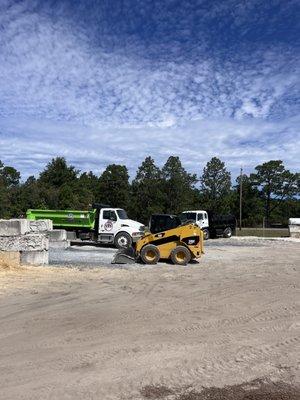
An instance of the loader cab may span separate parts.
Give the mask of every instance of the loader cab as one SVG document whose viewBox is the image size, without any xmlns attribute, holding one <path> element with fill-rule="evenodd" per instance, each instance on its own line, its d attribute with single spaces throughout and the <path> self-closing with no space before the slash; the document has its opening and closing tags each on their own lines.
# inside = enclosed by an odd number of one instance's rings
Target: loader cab
<svg viewBox="0 0 300 400">
<path fill-rule="evenodd" d="M 179 217 L 175 215 L 165 214 L 153 214 L 150 219 L 149 224 L 149 229 L 151 233 L 157 233 L 169 230 L 177 227 L 181 225 L 181 221 Z"/>
</svg>

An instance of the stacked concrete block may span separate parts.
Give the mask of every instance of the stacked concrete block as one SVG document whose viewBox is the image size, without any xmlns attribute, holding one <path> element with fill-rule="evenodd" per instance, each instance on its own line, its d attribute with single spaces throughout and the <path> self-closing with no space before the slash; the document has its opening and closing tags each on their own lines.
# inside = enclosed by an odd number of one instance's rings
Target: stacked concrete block
<svg viewBox="0 0 300 400">
<path fill-rule="evenodd" d="M 65 249 L 69 247 L 70 245 L 70 240 L 68 240 L 66 230 L 58 229 L 56 229 L 48 232 L 49 236 L 49 244 L 50 248 L 54 248 Z"/>
<path fill-rule="evenodd" d="M 50 220 L 46 219 L 43 219 L 39 220 L 29 220 L 30 230 L 32 232 L 43 232 L 45 233 L 53 230 L 53 222 Z"/>
<path fill-rule="evenodd" d="M 39 265 L 48 264 L 48 253 L 49 245 L 48 232 L 45 228 L 51 227 L 51 222 L 45 222 L 39 226 L 41 226 L 41 230 L 38 229 L 38 224 L 31 224 L 38 221 L 31 221 L 24 219 L 13 219 L 9 220 L 0 220 L 0 263 L 8 265 L 18 265 L 26 264 Z"/>
<path fill-rule="evenodd" d="M 300 218 L 290 218 L 289 221 L 289 231 L 290 237 L 297 238 L 299 238 L 300 240 Z"/>
<path fill-rule="evenodd" d="M 77 236 L 75 231 L 67 231 L 67 240 L 71 240 L 69 241 L 76 240 L 77 238 Z"/>
</svg>

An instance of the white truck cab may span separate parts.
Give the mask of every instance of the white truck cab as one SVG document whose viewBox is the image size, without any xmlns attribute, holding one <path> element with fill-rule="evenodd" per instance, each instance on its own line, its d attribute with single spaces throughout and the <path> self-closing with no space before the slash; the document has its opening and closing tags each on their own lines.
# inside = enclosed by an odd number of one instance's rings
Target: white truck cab
<svg viewBox="0 0 300 400">
<path fill-rule="evenodd" d="M 190 220 L 197 224 L 202 230 L 204 235 L 205 240 L 211 237 L 219 237 L 230 238 L 234 234 L 236 230 L 236 220 L 235 216 L 230 214 L 226 215 L 219 215 L 202 210 L 190 210 L 182 212 L 179 216 L 182 221 Z"/>
<path fill-rule="evenodd" d="M 185 211 L 180 214 L 180 218 L 186 220 L 190 220 L 194 222 L 202 229 L 204 236 L 205 240 L 209 238 L 209 223 L 207 211 L 203 210 L 188 210 L 190 211 Z"/>
<path fill-rule="evenodd" d="M 126 211 L 120 208 L 102 208 L 99 210 L 98 229 L 98 236 L 97 241 L 101 243 L 114 243 L 116 247 L 120 248 L 125 247 L 129 247 L 144 235 L 145 227 L 144 225 L 136 221 L 129 219 L 127 215 Z"/>
</svg>

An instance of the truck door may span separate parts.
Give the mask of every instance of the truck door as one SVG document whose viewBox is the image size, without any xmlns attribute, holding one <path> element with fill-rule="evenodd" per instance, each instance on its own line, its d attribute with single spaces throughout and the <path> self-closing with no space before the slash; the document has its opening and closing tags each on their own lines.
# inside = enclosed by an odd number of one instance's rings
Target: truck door
<svg viewBox="0 0 300 400">
<path fill-rule="evenodd" d="M 116 213 L 115 210 L 107 209 L 102 209 L 100 213 L 99 229 L 99 233 L 102 234 L 106 234 L 113 237 L 118 230 L 118 218 Z"/>
<path fill-rule="evenodd" d="M 197 224 L 200 228 L 204 229 L 202 228 L 207 228 L 208 226 L 208 222 L 207 213 L 205 212 L 199 212 L 201 213 L 197 213 Z"/>
</svg>

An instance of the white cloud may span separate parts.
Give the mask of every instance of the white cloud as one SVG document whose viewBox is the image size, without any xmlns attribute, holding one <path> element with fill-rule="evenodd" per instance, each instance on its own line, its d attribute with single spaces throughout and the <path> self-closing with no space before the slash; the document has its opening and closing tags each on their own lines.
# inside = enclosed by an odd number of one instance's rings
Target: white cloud
<svg viewBox="0 0 300 400">
<path fill-rule="evenodd" d="M 0 159 L 21 169 L 25 176 L 33 172 L 37 173 L 52 156 L 62 155 L 79 168 L 101 171 L 108 162 L 126 163 L 132 172 L 145 156 L 151 154 L 161 165 L 170 154 L 178 154 L 190 170 L 199 171 L 214 154 L 224 159 L 235 173 L 241 164 L 249 168 L 270 158 L 282 158 L 290 168 L 299 169 L 299 120 L 293 117 L 295 106 L 287 97 L 294 93 L 298 81 L 299 63 L 297 53 L 292 49 L 279 45 L 258 48 L 250 54 L 242 53 L 224 55 L 207 51 L 206 34 L 199 40 L 195 58 L 192 53 L 182 57 L 180 44 L 172 41 L 164 46 L 154 41 L 147 46 L 127 37 L 124 47 L 95 46 L 93 33 L 65 18 L 53 18 L 47 13 L 34 11 L 38 3 L 26 1 L 18 3 L 6 1 L 1 5 L 0 24 L 3 28 L 0 37 Z M 213 7 L 200 17 L 213 19 L 229 13 L 231 1 L 221 8 Z M 246 18 L 246 11 L 238 7 L 234 12 L 234 25 L 240 26 Z M 183 37 L 190 35 L 186 30 L 187 20 L 181 22 Z M 158 14 L 158 31 L 164 31 L 164 22 Z M 159 50 L 160 57 L 150 57 Z M 109 40 L 104 33 L 101 41 Z M 176 54 L 168 58 L 165 54 Z M 104 24 L 103 32 L 108 28 Z"/>
<path fill-rule="evenodd" d="M 205 164 L 211 157 L 216 156 L 220 157 L 234 174 L 238 174 L 238 169 L 242 166 L 249 173 L 255 165 L 270 159 L 283 159 L 287 166 L 293 170 L 299 169 L 299 158 L 300 138 L 296 131 L 300 121 L 299 118 L 278 123 L 274 123 L 261 120 L 253 120 L 235 121 L 231 119 L 201 120 L 187 121 L 178 126 L 164 126 L 106 127 L 85 126 L 62 122 L 53 123 L 45 120 L 37 121 L 19 120 L 18 124 L 9 119 L 1 121 L 0 129 L 8 134 L 0 136 L 1 157 L 5 163 L 12 163 L 23 171 L 25 176 L 40 171 L 50 158 L 58 155 L 66 157 L 68 161 L 80 169 L 87 170 L 91 169 L 99 173 L 110 163 L 127 164 L 133 177 L 137 167 L 150 153 L 161 167 L 169 155 L 178 155 L 188 170 L 200 174 Z M 43 129 L 48 140 L 41 139 L 40 133 Z M 281 141 L 276 140 L 279 134 Z"/>
</svg>

